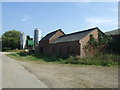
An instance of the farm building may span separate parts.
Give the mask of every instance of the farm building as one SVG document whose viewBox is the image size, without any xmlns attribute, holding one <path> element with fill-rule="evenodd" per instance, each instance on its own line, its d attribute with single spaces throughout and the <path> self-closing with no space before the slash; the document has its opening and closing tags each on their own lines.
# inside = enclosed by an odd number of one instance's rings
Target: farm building
<svg viewBox="0 0 120 90">
<path fill-rule="evenodd" d="M 68 34 L 66 34 L 60 29 L 53 32 L 49 33 L 44 37 L 41 39 L 37 48 L 36 51 L 42 54 L 52 55 L 56 56 L 60 56 L 64 57 L 70 55 L 78 55 L 82 57 L 85 56 L 85 50 L 84 50 L 86 45 L 90 38 L 91 33 L 95 39 L 98 39 L 98 33 L 101 32 L 99 28 L 95 27 L 96 28 L 92 28 L 90 29 L 77 32 Z"/>
</svg>

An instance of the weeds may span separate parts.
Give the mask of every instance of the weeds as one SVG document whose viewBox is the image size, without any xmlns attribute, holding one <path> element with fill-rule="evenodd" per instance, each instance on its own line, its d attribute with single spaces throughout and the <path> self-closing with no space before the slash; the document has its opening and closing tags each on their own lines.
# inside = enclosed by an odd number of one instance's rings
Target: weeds
<svg viewBox="0 0 120 90">
<path fill-rule="evenodd" d="M 22 51 L 24 52 L 19 52 L 15 54 L 11 54 L 12 56 L 21 58 L 22 60 L 24 56 L 24 59 L 32 61 L 37 61 L 52 62 L 64 64 L 73 64 L 88 65 L 94 65 L 107 66 L 116 65 L 120 64 L 119 62 L 118 64 L 119 58 L 120 60 L 120 55 L 104 54 L 106 55 L 100 54 L 99 54 L 92 56 L 87 56 L 83 58 L 81 58 L 77 56 L 70 56 L 67 58 L 63 58 L 52 56 L 53 57 L 46 55 L 36 54 L 28 52 Z"/>
</svg>

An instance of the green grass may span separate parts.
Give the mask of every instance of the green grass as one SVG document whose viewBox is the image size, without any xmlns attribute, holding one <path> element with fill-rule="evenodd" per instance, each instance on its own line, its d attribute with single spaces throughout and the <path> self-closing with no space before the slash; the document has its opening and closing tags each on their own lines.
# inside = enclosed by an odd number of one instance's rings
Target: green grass
<svg viewBox="0 0 120 90">
<path fill-rule="evenodd" d="M 18 54 L 7 54 L 7 56 L 8 56 L 15 59 L 23 61 L 38 61 L 45 62 L 41 59 L 43 58 L 37 58 L 33 56 L 29 55 L 25 56 L 21 56 Z"/>
<path fill-rule="evenodd" d="M 77 56 L 69 56 L 68 58 L 52 57 L 46 55 L 36 54 L 31 53 L 27 52 L 19 52 L 15 54 L 11 54 L 7 55 L 18 60 L 32 61 L 36 61 L 50 63 L 55 63 L 64 64 L 68 64 L 83 65 L 92 65 L 107 66 L 114 66 L 118 65 L 118 62 L 120 58 L 120 55 L 104 54 L 105 55 L 100 54 L 92 56 L 88 56 L 83 58 L 81 58 Z"/>
<path fill-rule="evenodd" d="M 17 50 L 5 50 L 1 52 L 20 52 L 24 50 L 19 50 L 15 49 Z"/>
</svg>

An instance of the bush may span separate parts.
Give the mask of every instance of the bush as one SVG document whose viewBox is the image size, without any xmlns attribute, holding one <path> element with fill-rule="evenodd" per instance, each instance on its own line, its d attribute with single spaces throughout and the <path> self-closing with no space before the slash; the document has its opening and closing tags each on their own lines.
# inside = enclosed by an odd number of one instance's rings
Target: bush
<svg viewBox="0 0 120 90">
<path fill-rule="evenodd" d="M 21 51 L 23 52 L 18 52 L 17 54 L 21 56 L 25 56 L 29 55 L 29 52 Z"/>
<path fill-rule="evenodd" d="M 79 64 L 78 59 L 76 57 L 70 56 L 69 56 L 65 63 L 70 64 Z"/>
<path fill-rule="evenodd" d="M 114 65 L 118 65 L 118 63 L 120 56 L 116 55 L 111 55 L 107 54 L 109 55 L 105 54 L 107 55 L 98 54 L 98 55 L 91 56 L 87 56 L 83 58 L 81 58 L 70 56 L 68 59 L 67 58 L 65 63 L 70 64 L 77 64 L 90 65 L 96 65 L 107 66 Z"/>
</svg>

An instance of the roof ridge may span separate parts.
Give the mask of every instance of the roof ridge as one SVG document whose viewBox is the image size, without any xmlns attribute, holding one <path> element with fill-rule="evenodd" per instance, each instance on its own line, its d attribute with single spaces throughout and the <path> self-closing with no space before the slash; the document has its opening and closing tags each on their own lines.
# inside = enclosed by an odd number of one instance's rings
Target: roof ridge
<svg viewBox="0 0 120 90">
<path fill-rule="evenodd" d="M 65 34 L 61 29 L 58 29 L 45 35 L 41 40 L 41 41 L 44 40 L 45 40 L 53 36 L 56 32 L 60 31 Z"/>
<path fill-rule="evenodd" d="M 63 36 L 61 36 L 52 42 L 53 43 L 58 43 L 65 42 L 76 41 L 80 40 L 94 30 L 96 29 L 100 30 L 98 29 L 100 28 L 97 27 L 93 28 L 81 31 L 73 33 L 68 34 Z"/>
<path fill-rule="evenodd" d="M 58 29 L 49 33 L 47 34 L 50 34 L 60 30 L 61 29 Z"/>
<path fill-rule="evenodd" d="M 80 31 L 68 34 L 66 34 L 62 36 L 59 37 L 62 37 L 67 36 L 75 34 L 84 32 L 96 29 L 98 29 L 98 27 L 93 27 L 95 28 L 92 28 Z"/>
</svg>

